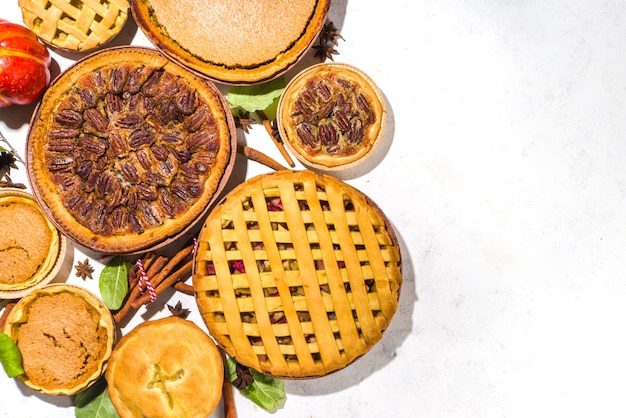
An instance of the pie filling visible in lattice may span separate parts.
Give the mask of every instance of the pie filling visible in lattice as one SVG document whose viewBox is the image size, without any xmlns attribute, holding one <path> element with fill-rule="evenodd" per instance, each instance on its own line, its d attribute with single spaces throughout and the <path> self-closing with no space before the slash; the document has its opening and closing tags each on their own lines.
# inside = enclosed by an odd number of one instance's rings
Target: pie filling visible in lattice
<svg viewBox="0 0 626 418">
<path fill-rule="evenodd" d="M 95 250 L 110 252 L 129 252 L 150 246 L 174 235 L 196 220 L 206 208 L 217 189 L 231 157 L 232 117 L 226 108 L 223 98 L 215 87 L 168 60 L 155 51 L 138 48 L 116 49 L 97 54 L 70 69 L 47 91 L 33 121 L 29 138 L 28 155 L 31 164 L 31 182 L 53 217 L 67 233 L 80 243 Z"/>
<path fill-rule="evenodd" d="M 358 191 L 334 178 L 307 171 L 298 172 L 283 171 L 252 179 L 237 187 L 209 216 L 200 235 L 193 279 L 199 308 L 212 335 L 239 362 L 262 372 L 283 377 L 303 377 L 320 376 L 344 367 L 369 350 L 381 337 L 395 312 L 402 279 L 399 248 L 393 231 L 379 210 Z"/>
</svg>

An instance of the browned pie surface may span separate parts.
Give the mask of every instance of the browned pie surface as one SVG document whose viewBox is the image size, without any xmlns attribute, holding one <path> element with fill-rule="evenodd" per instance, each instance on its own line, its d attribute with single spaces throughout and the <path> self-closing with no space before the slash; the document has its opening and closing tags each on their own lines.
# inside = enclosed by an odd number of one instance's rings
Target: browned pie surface
<svg viewBox="0 0 626 418">
<path fill-rule="evenodd" d="M 51 394 L 72 394 L 85 388 L 99 376 L 112 348 L 114 336 L 113 322 L 110 313 L 97 298 L 83 289 L 67 285 L 50 285 L 34 291 L 20 301 L 12 310 L 7 321 L 5 332 L 13 338 L 22 356 L 22 363 L 25 373 L 22 378 L 29 387 Z"/>
<path fill-rule="evenodd" d="M 171 417 L 204 418 L 210 415 L 220 401 L 223 378 L 223 364 L 220 353 L 212 339 L 194 323 L 177 317 L 169 317 L 141 323 L 120 339 L 111 356 L 106 373 L 109 395 L 114 405 L 121 417 Z"/>
<path fill-rule="evenodd" d="M 51 246 L 57 239 L 53 229 L 34 200 L 15 196 L 2 196 L 0 200 L 0 222 L 3 226 L 0 238 L 0 289 L 4 290 L 21 288 L 21 285 L 28 285 L 29 280 L 43 269 L 50 269 L 51 265 L 45 262 L 49 252 L 54 250 Z"/>
<path fill-rule="evenodd" d="M 293 65 L 309 47 L 323 26 L 329 6 L 330 0 L 266 0 L 256 1 L 234 0 L 131 0 L 131 8 L 136 21 L 153 43 L 176 59 L 214 79 L 228 83 L 241 84 L 255 83 L 270 79 Z"/>
<path fill-rule="evenodd" d="M 31 181 L 38 196 L 60 227 L 79 243 L 97 251 L 113 253 L 126 253 L 154 245 L 182 231 L 200 217 L 217 190 L 231 158 L 232 118 L 223 98 L 214 86 L 173 63 L 155 51 L 141 48 L 115 48 L 96 54 L 72 67 L 47 91 L 34 117 L 28 141 Z"/>
<path fill-rule="evenodd" d="M 344 367 L 369 350 L 382 336 L 396 311 L 402 278 L 399 247 L 393 231 L 381 212 L 360 192 L 332 177 L 307 171 L 295 172 L 286 170 L 256 177 L 236 187 L 221 205 L 211 212 L 198 239 L 193 282 L 199 308 L 212 336 L 239 362 L 261 372 L 283 377 L 308 377 L 321 376 Z"/>
</svg>

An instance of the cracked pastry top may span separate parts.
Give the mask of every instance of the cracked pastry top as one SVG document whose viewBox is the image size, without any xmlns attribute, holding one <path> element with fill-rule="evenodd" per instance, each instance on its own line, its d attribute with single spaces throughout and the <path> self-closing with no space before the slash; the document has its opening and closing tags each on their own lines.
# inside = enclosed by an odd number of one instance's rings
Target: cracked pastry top
<svg viewBox="0 0 626 418">
<path fill-rule="evenodd" d="M 112 350 L 115 332 L 112 316 L 100 299 L 90 292 L 80 287 L 66 284 L 52 284 L 35 290 L 20 300 L 10 312 L 4 330 L 15 342 L 22 357 L 22 364 L 25 374 L 18 376 L 30 388 L 51 395 L 72 395 L 90 386 L 102 373 Z"/>
<path fill-rule="evenodd" d="M 330 5 L 330 0 L 269 0 L 257 1 L 235 0 L 181 0 L 174 2 L 167 0 L 130 0 L 131 10 L 138 25 L 154 45 L 175 59 L 217 81 L 233 84 L 254 84 L 269 80 L 288 70 L 304 55 L 322 28 Z"/>
<path fill-rule="evenodd" d="M 301 72 L 289 82 L 279 101 L 277 116 L 277 123 L 280 134 L 286 145 L 302 163 L 311 168 L 330 171 L 344 169 L 361 163 L 371 154 L 381 141 L 386 122 L 386 107 L 381 91 L 369 76 L 359 69 L 351 65 L 342 63 L 323 63 L 312 66 Z"/>
<path fill-rule="evenodd" d="M 347 366 L 365 353 L 380 340 L 396 311 L 402 279 L 399 243 L 392 228 L 380 210 L 358 190 L 330 176 L 307 171 L 284 170 L 272 174 L 257 176 L 236 187 L 210 214 L 200 232 L 194 265 L 193 285 L 199 310 L 211 334 L 230 356 L 239 362 L 260 372 L 279 377 L 298 378 L 322 376 Z"/>
<path fill-rule="evenodd" d="M 65 250 L 65 239 L 47 218 L 31 194 L 17 189 L 2 189 L 0 193 L 0 220 L 3 226 L 0 236 L 0 290 L 0 298 L 17 299 L 37 287 L 41 287 L 52 279 L 60 266 Z"/>
<path fill-rule="evenodd" d="M 233 161 L 234 122 L 224 98 L 213 84 L 191 73 L 154 50 L 146 48 L 111 48 L 92 55 L 67 70 L 47 90 L 33 117 L 27 143 L 27 160 L 31 185 L 42 207 L 62 231 L 79 243 L 95 251 L 107 253 L 130 253 L 151 247 L 184 232 L 206 211 L 211 200 L 225 181 L 226 174 Z"/>
<path fill-rule="evenodd" d="M 106 44 L 121 31 L 127 22 L 129 11 L 128 0 L 19 0 L 18 3 L 21 9 L 24 23 L 43 41 L 52 46 L 70 51 L 89 51 Z"/>
<path fill-rule="evenodd" d="M 224 377 L 224 366 L 220 352 L 211 338 L 193 322 L 177 317 L 167 317 L 161 319 L 146 321 L 138 325 L 120 339 L 110 358 L 105 376 L 108 384 L 109 397 L 121 417 L 155 417 L 162 416 L 173 417 L 204 418 L 211 415 L 221 398 L 221 389 Z"/>
</svg>

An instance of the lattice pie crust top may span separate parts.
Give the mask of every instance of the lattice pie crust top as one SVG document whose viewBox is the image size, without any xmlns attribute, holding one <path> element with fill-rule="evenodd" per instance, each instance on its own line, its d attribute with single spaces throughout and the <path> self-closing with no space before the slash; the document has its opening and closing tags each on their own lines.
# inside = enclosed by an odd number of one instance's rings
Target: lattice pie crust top
<svg viewBox="0 0 626 418">
<path fill-rule="evenodd" d="M 293 172 L 286 170 L 253 178 L 237 186 L 209 216 L 199 236 L 193 283 L 200 311 L 212 335 L 238 362 L 261 372 L 281 377 L 308 377 L 321 376 L 344 367 L 368 351 L 382 336 L 396 310 L 402 280 L 400 251 L 395 234 L 379 209 L 362 193 L 333 177 L 308 171 Z"/>
</svg>

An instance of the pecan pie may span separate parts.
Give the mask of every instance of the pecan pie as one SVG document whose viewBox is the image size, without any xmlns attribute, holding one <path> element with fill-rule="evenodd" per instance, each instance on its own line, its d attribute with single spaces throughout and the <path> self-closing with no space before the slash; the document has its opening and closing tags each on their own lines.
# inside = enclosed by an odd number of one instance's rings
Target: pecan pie
<svg viewBox="0 0 626 418">
<path fill-rule="evenodd" d="M 91 55 L 72 67 L 54 82 L 45 94 L 33 117 L 27 143 L 27 160 L 31 185 L 42 207 L 66 234 L 79 243 L 95 251 L 110 253 L 130 253 L 172 240 L 186 231 L 205 214 L 211 201 L 227 180 L 227 174 L 232 168 L 236 137 L 233 119 L 224 98 L 213 84 L 191 73 L 154 50 L 143 48 L 111 48 Z"/>
<path fill-rule="evenodd" d="M 287 146 L 302 163 L 312 168 L 327 170 L 345 169 L 360 163 L 371 153 L 380 141 L 386 121 L 386 110 L 382 94 L 370 77 L 356 67 L 341 63 L 323 63 L 307 68 L 290 81 L 279 101 L 277 119 L 279 131 Z"/>
<path fill-rule="evenodd" d="M 331 0 L 177 0 L 130 0 L 131 10 L 138 25 L 154 45 L 176 60 L 218 81 L 233 84 L 253 84 L 272 79 L 290 68 L 304 55 L 323 27 Z"/>
<path fill-rule="evenodd" d="M 121 417 L 191 417 L 205 418 L 211 414 L 221 399 L 221 389 L 223 380 L 224 366 L 219 350 L 211 338 L 194 323 L 178 317 L 169 317 L 141 323 L 120 339 L 111 356 L 106 373 L 106 377 L 110 399 Z"/>
<path fill-rule="evenodd" d="M 102 374 L 112 350 L 115 336 L 115 329 L 111 313 L 97 296 L 78 286 L 63 284 L 52 284 L 33 291 L 18 302 L 10 312 L 4 330 L 15 342 L 22 357 L 22 365 L 25 373 L 19 377 L 31 388 L 52 395 L 71 395 L 91 385 Z"/>
<path fill-rule="evenodd" d="M 11 299 L 17 299 L 23 297 L 31 291 L 46 284 L 52 280 L 62 266 L 66 248 L 66 239 L 47 218 L 33 197 L 29 193 L 16 189 L 2 189 L 0 193 L 0 223 L 2 227 L 0 238 L 0 298 Z"/>
<path fill-rule="evenodd" d="M 381 337 L 396 311 L 402 279 L 400 250 L 394 231 L 380 210 L 361 192 L 333 177 L 308 171 L 284 171 L 258 176 L 239 185 L 211 212 L 199 236 L 194 265 L 193 284 L 199 309 L 211 334 L 228 354 L 244 365 L 274 376 L 297 378 L 321 376 L 344 367 L 368 351 Z"/>
<path fill-rule="evenodd" d="M 17 0 L 22 11 L 23 21 L 41 40 L 52 46 L 71 51 L 86 51 L 104 45 L 120 32 L 126 23 L 129 12 L 129 6 L 127 0 Z"/>
</svg>

